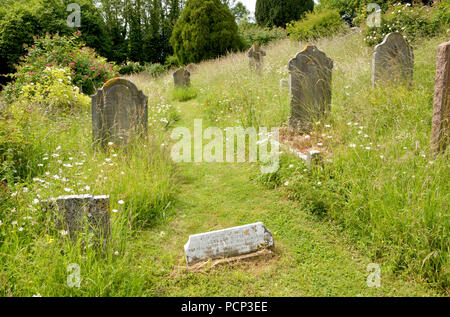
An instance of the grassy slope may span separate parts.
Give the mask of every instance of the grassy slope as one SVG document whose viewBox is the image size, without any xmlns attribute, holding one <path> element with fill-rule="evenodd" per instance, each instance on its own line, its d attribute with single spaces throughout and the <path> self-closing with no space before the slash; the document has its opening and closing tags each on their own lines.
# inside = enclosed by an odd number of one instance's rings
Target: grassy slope
<svg viewBox="0 0 450 317">
<path fill-rule="evenodd" d="M 371 262 L 369 258 L 358 253 L 337 231 L 332 223 L 318 221 L 302 209 L 295 203 L 284 198 L 283 190 L 270 190 L 253 180 L 258 171 L 253 164 L 199 163 L 197 164 L 183 164 L 180 171 L 183 180 L 175 219 L 153 230 L 142 233 L 141 242 L 131 251 L 139 260 L 141 266 L 155 272 L 166 271 L 155 282 L 151 294 L 159 296 L 428 296 L 437 294 L 418 281 L 407 280 L 382 268 L 382 287 L 378 289 L 366 287 L 366 266 Z M 216 267 L 206 273 L 189 273 L 182 269 L 185 264 L 183 246 L 189 234 L 219 229 L 249 223 L 261 221 L 273 232 L 276 245 L 275 258 L 237 264 Z M 182 105 L 183 119 L 180 124 L 189 127 L 193 119 L 201 117 L 199 103 L 192 101 Z M 164 238 L 159 238 L 160 229 L 166 233 Z"/>
<path fill-rule="evenodd" d="M 419 208 L 424 201 L 428 202 L 430 214 L 435 215 L 437 205 L 444 206 L 449 197 L 445 173 L 446 161 L 436 162 L 433 169 L 429 169 L 413 155 L 402 150 L 404 146 L 427 152 L 431 109 L 430 100 L 434 70 L 435 46 L 444 39 L 429 40 L 416 51 L 416 91 L 395 97 L 375 98 L 370 93 L 370 50 L 362 46 L 359 36 L 353 35 L 343 40 L 325 40 L 317 45 L 336 61 L 333 85 L 333 113 L 331 118 L 333 142 L 323 142 L 345 160 L 348 144 L 360 136 L 346 125 L 347 121 L 358 122 L 367 128 L 374 144 L 383 144 L 384 155 L 392 160 L 387 165 L 377 161 L 378 154 L 371 157 L 355 151 L 347 166 L 338 166 L 342 184 L 356 184 L 361 193 L 351 187 L 356 199 L 350 200 L 352 205 L 330 212 L 334 222 L 319 220 L 310 214 L 302 199 L 307 194 L 289 187 L 270 190 L 258 183 L 258 166 L 247 164 L 195 164 L 179 165 L 177 175 L 181 186 L 178 190 L 177 203 L 171 203 L 174 189 L 173 171 L 164 149 L 170 133 L 157 122 L 174 116 L 163 105 L 171 104 L 179 108 L 181 119 L 178 125 L 190 127 L 194 118 L 204 118 L 222 127 L 234 125 L 255 125 L 278 126 L 286 123 L 289 113 L 288 92 L 279 90 L 279 79 L 287 75 L 285 64 L 303 45 L 286 41 L 278 42 L 267 48 L 265 77 L 256 78 L 249 74 L 245 54 L 235 54 L 219 60 L 202 63 L 191 79 L 198 94 L 197 99 L 182 103 L 172 100 L 172 79 L 169 75 L 154 81 L 142 75 L 130 78 L 150 97 L 150 129 L 156 137 L 147 144 L 148 153 L 139 147 L 127 154 L 117 151 L 118 157 L 112 158 L 112 153 L 96 154 L 91 151 L 89 113 L 77 118 L 61 119 L 42 141 L 46 153 L 53 154 L 57 145 L 62 145 L 61 155 L 43 168 L 41 178 L 48 179 L 49 189 L 29 184 L 30 191 L 24 194 L 19 185 L 17 198 L 11 199 L 11 207 L 17 207 L 17 217 L 7 212 L 3 226 L 10 238 L 0 251 L 0 295 L 29 296 L 39 293 L 43 296 L 77 296 L 266 295 L 440 295 L 424 283 L 417 271 L 399 270 L 389 259 L 389 255 L 379 257 L 375 252 L 384 237 L 393 236 L 393 246 L 403 245 L 410 253 L 418 253 L 418 263 L 430 252 L 422 244 L 421 218 L 413 213 L 397 212 L 397 206 L 409 206 L 401 195 L 422 193 L 428 198 L 405 197 Z M 28 233 L 29 224 L 22 224 L 25 229 L 21 234 L 9 222 L 30 215 L 35 218 L 36 211 L 28 207 L 39 192 L 42 198 L 58 196 L 69 186 L 77 191 L 88 184 L 94 194 L 111 194 L 112 208 L 120 210 L 114 216 L 114 244 L 104 257 L 71 245 L 48 230 Z M 261 220 L 275 234 L 276 258 L 269 260 L 218 267 L 207 273 L 184 273 L 183 247 L 190 234 L 238 225 Z M 375 190 L 383 179 L 368 177 L 364 172 L 378 171 L 390 181 L 400 166 L 405 166 L 421 180 L 416 191 L 409 187 L 412 182 L 407 181 L 384 188 L 385 192 Z M 129 218 L 125 210 L 141 214 L 166 211 L 154 228 L 135 232 L 128 229 Z M 382 288 L 372 290 L 366 286 L 366 265 L 371 262 L 381 263 Z M 82 283 L 80 290 L 66 287 L 68 263 L 80 263 Z M 429 231 L 442 241 L 448 233 L 448 225 L 445 221 L 432 218 L 429 223 Z M 378 207 L 366 210 L 366 201 L 360 197 L 377 202 L 382 208 L 385 220 L 375 217 Z M 301 177 L 282 168 L 283 178 L 298 186 Z M 86 161 L 84 166 L 76 169 L 63 168 L 57 158 L 68 164 L 71 156 L 74 162 Z M 54 173 L 69 178 L 69 183 L 51 180 Z M 445 258 L 445 240 L 437 255 Z M 373 217 L 371 222 L 365 221 L 366 211 Z M 296 194 L 297 202 L 284 198 Z M 403 253 L 402 249 L 396 251 L 388 248 L 394 255 Z M 401 136 L 402 143 L 395 144 L 396 136 Z M 125 200 L 125 206 L 117 205 L 119 199 Z M 401 107 L 403 100 L 407 100 L 409 107 Z M 378 122 L 383 122 L 382 129 L 376 129 Z M 415 224 L 406 228 L 398 224 Z M 46 170 L 50 171 L 50 176 L 43 177 Z M 443 209 L 444 217 L 449 210 Z"/>
</svg>

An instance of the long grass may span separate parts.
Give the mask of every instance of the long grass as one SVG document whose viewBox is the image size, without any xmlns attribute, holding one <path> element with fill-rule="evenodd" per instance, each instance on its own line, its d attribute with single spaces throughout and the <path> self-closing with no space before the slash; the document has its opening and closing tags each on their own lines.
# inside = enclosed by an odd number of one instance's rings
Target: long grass
<svg viewBox="0 0 450 317">
<path fill-rule="evenodd" d="M 359 32 L 338 38 L 322 40 L 312 43 L 334 60 L 332 91 L 332 110 L 330 116 L 315 125 L 310 135 L 321 142 L 312 145 L 327 153 L 325 166 L 316 170 L 307 170 L 294 158 L 283 157 L 281 168 L 276 175 L 264 178 L 265 183 L 278 186 L 286 185 L 286 196 L 300 202 L 304 208 L 334 221 L 362 252 L 370 254 L 374 261 L 380 261 L 402 273 L 424 277 L 434 286 L 447 289 L 450 281 L 449 254 L 450 229 L 449 214 L 449 174 L 448 153 L 435 159 L 430 152 L 430 134 L 437 45 L 445 41 L 444 37 L 422 40 L 415 45 L 414 87 L 410 90 L 400 87 L 391 87 L 384 90 L 371 88 L 371 49 L 365 46 Z M 203 105 L 204 116 L 212 124 L 220 127 L 235 126 L 286 126 L 289 118 L 289 90 L 279 86 L 280 79 L 288 78 L 287 61 L 304 47 L 304 43 L 286 40 L 274 43 L 265 48 L 267 55 L 264 61 L 264 70 L 261 76 L 250 72 L 245 54 L 236 54 L 199 64 L 195 75 L 191 79 L 193 86 L 199 89 L 198 102 Z M 170 77 L 164 77 L 158 83 L 165 95 L 170 87 Z"/>
</svg>

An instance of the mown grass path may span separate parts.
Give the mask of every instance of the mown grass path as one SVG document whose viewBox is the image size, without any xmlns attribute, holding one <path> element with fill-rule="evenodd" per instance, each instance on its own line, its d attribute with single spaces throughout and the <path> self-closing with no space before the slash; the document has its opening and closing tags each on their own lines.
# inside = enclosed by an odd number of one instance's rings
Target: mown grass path
<svg viewBox="0 0 450 317">
<path fill-rule="evenodd" d="M 334 224 L 320 220 L 300 209 L 297 204 L 284 198 L 283 189 L 269 190 L 253 179 L 258 173 L 257 166 L 248 164 L 195 163 L 188 164 L 180 164 L 180 179 L 182 183 L 175 214 L 171 220 L 150 231 L 143 232 L 134 251 L 142 266 L 151 270 L 152 282 L 150 294 L 154 296 L 426 296 L 439 295 L 420 281 L 407 280 L 392 273 L 381 264 L 381 288 L 369 288 L 365 282 L 369 273 L 365 270 L 371 259 L 358 253 L 351 243 L 342 236 Z M 218 266 L 201 273 L 186 272 L 185 265 L 183 245 L 187 242 L 189 234 L 204 232 L 250 223 L 260 221 L 273 233 L 276 247 L 274 257 Z M 202 118 L 200 107 L 195 101 L 179 104 L 183 118 L 179 125 L 192 127 L 194 118 Z M 159 231 L 165 231 L 165 236 L 160 238 Z"/>
</svg>

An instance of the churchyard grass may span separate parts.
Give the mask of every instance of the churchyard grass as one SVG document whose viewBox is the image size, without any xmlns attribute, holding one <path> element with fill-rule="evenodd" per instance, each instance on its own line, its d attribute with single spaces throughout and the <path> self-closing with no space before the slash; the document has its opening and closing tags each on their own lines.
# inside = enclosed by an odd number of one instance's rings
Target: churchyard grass
<svg viewBox="0 0 450 317">
<path fill-rule="evenodd" d="M 267 52 L 261 76 L 250 72 L 245 52 L 199 64 L 190 84 L 199 94 L 193 99 L 182 102 L 173 97 L 173 79 L 171 74 L 154 79 L 141 73 L 127 77 L 149 97 L 149 140 L 134 142 L 128 150 L 120 150 L 111 144 L 104 152 L 92 150 L 91 126 L 88 112 L 65 116 L 53 123 L 41 123 L 45 132 L 41 150 L 48 158 L 32 183 L 19 185 L 2 197 L 2 208 L 9 214 L 1 229 L 8 237 L 2 236 L 0 251 L 0 296 L 386 296 L 431 296 L 448 295 L 449 265 L 448 157 L 432 158 L 429 150 L 436 51 L 437 46 L 444 38 L 424 39 L 415 48 L 414 89 L 371 89 L 371 50 L 365 46 L 361 35 L 356 33 L 343 38 L 320 41 L 314 44 L 334 60 L 331 116 L 314 125 L 311 136 L 327 156 L 323 167 L 308 168 L 301 160 L 285 153 L 281 157 L 281 167 L 277 173 L 261 176 L 257 164 L 201 163 L 174 164 L 170 158 L 170 131 L 175 126 L 192 127 L 194 119 L 202 119 L 211 126 L 277 127 L 287 125 L 289 116 L 289 90 L 279 86 L 280 79 L 288 76 L 287 61 L 303 48 L 304 44 L 283 40 L 263 48 Z M 186 270 L 183 246 L 192 234 L 220 229 L 260 221 L 274 234 L 275 248 L 274 257 L 208 268 L 199 273 Z M 74 193 L 110 194 L 113 233 L 110 246 L 103 252 L 97 251 L 82 239 L 75 245 L 62 232 L 55 233 L 34 201 Z M 366 283 L 368 263 L 381 265 L 381 288 L 370 288 Z M 81 287 L 69 287 L 67 266 L 72 263 L 80 265 Z"/>
</svg>

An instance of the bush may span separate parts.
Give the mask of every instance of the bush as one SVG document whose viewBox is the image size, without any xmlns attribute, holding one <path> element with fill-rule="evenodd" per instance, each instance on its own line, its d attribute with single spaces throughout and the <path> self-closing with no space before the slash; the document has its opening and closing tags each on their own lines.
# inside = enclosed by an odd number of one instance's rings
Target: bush
<svg viewBox="0 0 450 317">
<path fill-rule="evenodd" d="M 68 0 L 28 0 L 18 1 L 11 1 L 1 4 L 3 12 L 0 21 L 0 74 L 5 74 L 14 72 L 14 64 L 19 63 L 19 58 L 26 53 L 22 43 L 32 44 L 34 35 L 44 36 L 47 32 L 52 34 L 57 33 L 61 35 L 68 36 L 74 32 L 74 29 L 69 27 L 66 22 L 67 16 L 67 5 L 74 1 Z M 88 46 L 96 49 L 102 54 L 106 54 L 111 51 L 111 40 L 109 35 L 106 31 L 105 24 L 100 9 L 95 6 L 92 0 L 76 0 L 77 4 L 79 4 L 82 11 L 82 22 L 79 28 L 82 32 L 81 38 Z"/>
<path fill-rule="evenodd" d="M 413 42 L 416 38 L 425 37 L 431 37 L 446 29 L 449 25 L 450 16 L 448 8 L 449 4 L 442 4 L 434 8 L 423 6 L 416 6 L 396 4 L 382 16 L 380 27 L 366 27 L 364 40 L 367 45 L 372 46 L 381 43 L 387 34 L 393 32 L 400 32 L 405 36 L 409 42 Z"/>
<path fill-rule="evenodd" d="M 238 28 L 234 16 L 231 14 L 230 9 L 219 0 L 188 0 L 180 18 L 175 25 L 170 41 L 173 47 L 176 56 L 181 64 L 196 63 L 206 59 L 210 59 L 224 55 L 229 51 L 236 51 L 243 47 L 238 34 Z"/>
<path fill-rule="evenodd" d="M 5 91 L 7 100 L 12 103 L 12 98 L 17 97 L 24 86 L 38 83 L 45 84 L 43 79 L 45 70 L 49 67 L 58 68 L 71 68 L 70 74 L 72 83 L 78 87 L 84 94 L 93 94 L 96 88 L 100 87 L 108 80 L 114 77 L 114 73 L 111 64 L 107 63 L 105 58 L 101 57 L 92 49 L 87 47 L 79 40 L 82 33 L 78 32 L 70 37 L 64 37 L 57 35 L 53 36 L 47 35 L 41 38 L 35 37 L 35 43 L 31 47 L 27 47 L 27 54 L 22 59 L 23 61 L 17 67 L 16 73 L 12 76 L 15 81 L 7 85 Z"/>
<path fill-rule="evenodd" d="M 145 70 L 145 67 L 141 65 L 139 64 L 141 63 L 135 62 L 130 61 L 126 63 L 121 65 L 116 66 L 115 69 L 119 74 L 124 75 L 129 75 L 142 72 Z"/>
<path fill-rule="evenodd" d="M 267 27 L 271 27 L 275 26 L 280 27 L 285 27 L 288 22 L 299 20 L 306 12 L 314 10 L 314 0 L 257 0 L 256 4 L 255 15 L 258 25 Z"/>
<path fill-rule="evenodd" d="M 173 55 L 170 56 L 169 55 L 165 61 L 164 66 L 167 69 L 173 68 L 177 68 L 181 65 L 180 64 L 177 57 Z"/>
<path fill-rule="evenodd" d="M 315 11 L 307 14 L 305 18 L 299 21 L 291 23 L 287 25 L 287 32 L 291 38 L 300 41 L 306 41 L 312 39 L 317 39 L 323 37 L 331 36 L 344 30 L 345 30 L 344 22 L 341 18 L 337 10 L 331 9 L 322 9 L 324 10 Z"/>
<path fill-rule="evenodd" d="M 251 23 L 246 22 L 242 22 L 239 26 L 239 34 L 244 44 L 245 49 L 249 48 L 256 43 L 260 45 L 265 45 L 272 41 L 273 41 L 285 38 L 287 35 L 285 30 L 281 28 L 275 28 L 271 29 L 267 28 L 263 28 Z"/>
<path fill-rule="evenodd" d="M 89 109 L 90 99 L 88 96 L 81 94 L 79 88 L 76 86 L 72 85 L 71 71 L 68 67 L 64 68 L 55 68 L 47 67 L 43 72 L 39 81 L 22 86 L 21 90 L 13 103 L 13 107 L 20 109 L 25 109 L 29 105 L 33 105 L 38 107 L 40 111 L 44 111 L 48 113 L 61 110 L 82 109 Z"/>
<path fill-rule="evenodd" d="M 158 63 L 150 63 L 145 65 L 145 71 L 153 77 L 156 78 L 165 73 L 166 72 L 166 68 L 162 65 Z"/>
</svg>

